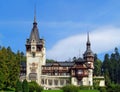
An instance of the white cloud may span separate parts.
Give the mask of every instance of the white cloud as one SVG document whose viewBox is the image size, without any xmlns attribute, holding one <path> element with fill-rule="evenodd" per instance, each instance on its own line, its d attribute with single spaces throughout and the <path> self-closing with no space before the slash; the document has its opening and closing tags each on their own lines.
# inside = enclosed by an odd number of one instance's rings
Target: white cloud
<svg viewBox="0 0 120 92">
<path fill-rule="evenodd" d="M 79 52 L 80 53 L 82 57 L 82 55 L 84 52 L 86 48 L 87 33 L 82 33 L 84 34 L 80 34 L 69 37 L 61 40 L 56 43 L 51 49 L 47 51 L 47 58 L 51 59 L 60 60 L 68 60 L 68 59 L 73 57 L 75 56 L 79 56 Z M 101 27 L 103 28 L 99 28 L 95 30 L 90 31 L 90 38 L 92 51 L 95 53 L 100 54 L 114 49 L 114 47 L 119 46 L 120 46 L 120 28 L 112 27 Z"/>
</svg>

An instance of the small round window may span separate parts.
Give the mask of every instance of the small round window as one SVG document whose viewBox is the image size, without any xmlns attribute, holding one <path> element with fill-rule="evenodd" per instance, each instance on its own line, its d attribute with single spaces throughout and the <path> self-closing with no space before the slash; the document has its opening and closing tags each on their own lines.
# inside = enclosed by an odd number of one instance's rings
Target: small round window
<svg viewBox="0 0 120 92">
<path fill-rule="evenodd" d="M 35 48 L 36 47 L 32 47 L 33 51 Z"/>
</svg>

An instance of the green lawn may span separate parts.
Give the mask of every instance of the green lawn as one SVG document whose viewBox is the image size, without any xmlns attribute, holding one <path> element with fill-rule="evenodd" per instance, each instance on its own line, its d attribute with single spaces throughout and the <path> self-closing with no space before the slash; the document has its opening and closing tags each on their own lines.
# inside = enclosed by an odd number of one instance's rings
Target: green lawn
<svg viewBox="0 0 120 92">
<path fill-rule="evenodd" d="M 42 92 L 64 92 L 61 90 L 45 90 Z"/>
<path fill-rule="evenodd" d="M 97 90 L 81 90 L 78 92 L 100 92 Z"/>
<path fill-rule="evenodd" d="M 61 90 L 45 90 L 42 92 L 64 92 Z M 81 90 L 78 92 L 100 92 L 97 90 Z"/>
<path fill-rule="evenodd" d="M 64 92 L 61 90 L 44 90 L 41 92 Z M 81 90 L 78 92 L 100 92 L 97 90 Z M 4 91 L 0 91 L 1 92 L 16 92 L 14 91 L 8 91 L 11 89 Z M 12 88 L 12 90 L 13 90 L 13 89 Z"/>
</svg>

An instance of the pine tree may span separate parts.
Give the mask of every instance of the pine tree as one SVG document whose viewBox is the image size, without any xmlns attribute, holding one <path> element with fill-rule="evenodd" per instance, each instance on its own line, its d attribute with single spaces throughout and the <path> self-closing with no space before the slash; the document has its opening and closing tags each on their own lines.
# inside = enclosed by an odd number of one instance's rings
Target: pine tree
<svg viewBox="0 0 120 92">
<path fill-rule="evenodd" d="M 16 88 L 15 92 L 23 92 L 22 85 L 22 83 L 18 80 L 16 84 L 16 87 L 15 90 Z"/>
<path fill-rule="evenodd" d="M 29 92 L 29 88 L 27 80 L 25 79 L 22 84 L 23 92 Z"/>
<path fill-rule="evenodd" d="M 102 66 L 105 78 L 106 82 L 106 85 L 110 85 L 111 82 L 110 77 L 110 72 L 109 74 L 110 68 L 110 63 L 109 54 L 105 54 L 103 64 Z"/>
<path fill-rule="evenodd" d="M 19 60 L 20 56 L 19 56 L 13 52 L 12 51 L 10 47 L 6 48 L 5 47 L 1 47 L 0 52 L 0 76 L 1 74 L 0 79 L 0 85 L 1 87 L 0 88 L 7 87 L 5 88 L 10 87 L 15 87 L 16 83 L 19 78 L 20 70 L 20 58 Z"/>
<path fill-rule="evenodd" d="M 94 67 L 94 75 L 96 76 L 100 76 L 101 74 L 102 62 L 97 58 L 97 54 L 95 54 Z"/>
</svg>

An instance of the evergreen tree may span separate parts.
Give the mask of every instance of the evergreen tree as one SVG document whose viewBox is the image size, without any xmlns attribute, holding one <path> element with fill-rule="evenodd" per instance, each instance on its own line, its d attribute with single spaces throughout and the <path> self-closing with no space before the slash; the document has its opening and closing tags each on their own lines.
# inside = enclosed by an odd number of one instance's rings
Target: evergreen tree
<svg viewBox="0 0 120 92">
<path fill-rule="evenodd" d="M 22 84 L 23 92 L 29 92 L 29 88 L 27 80 L 25 79 Z"/>
<path fill-rule="evenodd" d="M 16 92 L 23 92 L 22 85 L 22 83 L 18 80 L 16 84 L 15 91 Z"/>
<path fill-rule="evenodd" d="M 110 72 L 109 68 L 110 70 L 110 63 L 109 54 L 105 54 L 103 64 L 102 66 L 105 78 L 106 82 L 105 81 L 106 85 L 110 85 L 111 82 L 110 77 L 109 70 Z"/>
<path fill-rule="evenodd" d="M 10 47 L 6 48 L 5 47 L 1 47 L 0 52 L 0 76 L 1 74 L 0 79 L 0 85 L 2 89 L 4 88 L 11 87 L 15 87 L 16 83 L 19 78 L 20 70 L 20 56 L 16 54 L 13 52 L 12 51 Z"/>
<path fill-rule="evenodd" d="M 97 58 L 97 54 L 95 54 L 94 63 L 94 75 L 96 76 L 100 76 L 101 74 L 101 73 L 102 69 L 101 71 L 102 66 L 102 62 Z"/>
<path fill-rule="evenodd" d="M 120 56 L 118 48 L 115 48 L 114 53 L 113 52 L 110 56 L 110 58 L 108 54 L 106 54 L 104 59 L 102 67 L 103 67 L 104 73 L 106 80 L 106 82 L 111 81 L 113 83 L 119 83 L 120 85 L 120 76 L 119 78 L 120 74 Z"/>
</svg>

